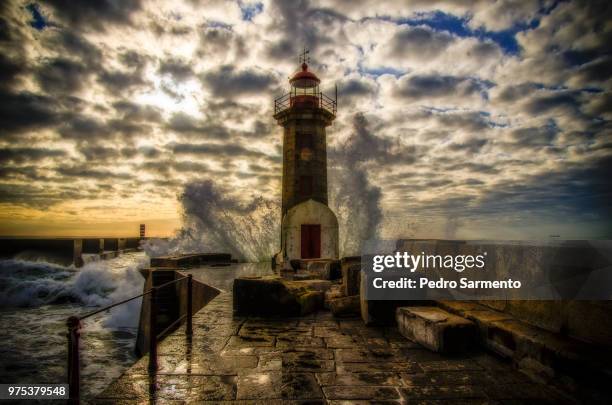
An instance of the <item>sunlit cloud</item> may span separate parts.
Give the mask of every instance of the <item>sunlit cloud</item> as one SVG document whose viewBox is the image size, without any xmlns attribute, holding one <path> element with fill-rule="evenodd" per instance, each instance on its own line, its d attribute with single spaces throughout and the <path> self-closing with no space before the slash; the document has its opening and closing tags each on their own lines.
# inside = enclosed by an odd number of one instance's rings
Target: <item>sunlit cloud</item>
<svg viewBox="0 0 612 405">
<path fill-rule="evenodd" d="M 305 46 L 311 48 L 311 68 L 321 77 L 323 91 L 332 93 L 338 85 L 339 117 L 328 130 L 330 160 L 354 137 L 356 117 L 363 117 L 369 136 L 363 160 L 371 184 L 380 187 L 384 230 L 393 234 L 398 217 L 407 220 L 414 235 L 441 237 L 451 218 L 462 237 L 501 237 L 497 221 L 502 221 L 508 237 L 529 238 L 569 232 L 551 230 L 563 220 L 575 224 L 570 237 L 603 237 L 612 217 L 609 207 L 609 180 L 603 174 L 610 168 L 612 99 L 610 78 L 612 31 L 604 2 L 478 1 L 340 1 L 131 0 L 118 2 L 8 0 L 0 5 L 0 196 L 2 233 L 84 232 L 90 224 L 130 224 L 145 221 L 158 224 L 159 234 L 167 234 L 180 225 L 181 211 L 176 199 L 187 183 L 209 179 L 246 202 L 257 194 L 279 199 L 281 172 L 281 131 L 272 117 L 274 98 L 287 90 L 287 79 L 298 66 L 297 55 Z"/>
</svg>

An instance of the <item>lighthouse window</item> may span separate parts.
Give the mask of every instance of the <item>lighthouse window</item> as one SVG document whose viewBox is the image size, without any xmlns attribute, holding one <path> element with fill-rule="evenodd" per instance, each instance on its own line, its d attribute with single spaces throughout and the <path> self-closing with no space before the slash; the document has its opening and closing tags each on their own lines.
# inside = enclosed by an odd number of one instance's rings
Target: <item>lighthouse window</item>
<svg viewBox="0 0 612 405">
<path fill-rule="evenodd" d="M 299 178 L 298 189 L 299 195 L 303 197 L 308 196 L 312 194 L 313 186 L 313 177 L 311 176 L 300 176 Z"/>
<path fill-rule="evenodd" d="M 299 133 L 297 137 L 297 149 L 300 150 L 304 148 L 314 149 L 314 137 L 309 133 Z"/>
</svg>

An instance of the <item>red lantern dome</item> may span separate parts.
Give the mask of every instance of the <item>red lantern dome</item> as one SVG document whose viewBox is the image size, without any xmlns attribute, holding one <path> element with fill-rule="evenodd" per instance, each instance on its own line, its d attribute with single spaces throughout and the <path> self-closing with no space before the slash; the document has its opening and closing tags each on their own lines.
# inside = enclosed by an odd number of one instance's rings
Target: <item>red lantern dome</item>
<svg viewBox="0 0 612 405">
<path fill-rule="evenodd" d="M 303 89 L 316 87 L 320 83 L 320 79 L 312 72 L 308 71 L 308 65 L 304 62 L 301 66 L 302 70 L 295 73 L 289 80 L 290 84 L 294 87 Z"/>
</svg>

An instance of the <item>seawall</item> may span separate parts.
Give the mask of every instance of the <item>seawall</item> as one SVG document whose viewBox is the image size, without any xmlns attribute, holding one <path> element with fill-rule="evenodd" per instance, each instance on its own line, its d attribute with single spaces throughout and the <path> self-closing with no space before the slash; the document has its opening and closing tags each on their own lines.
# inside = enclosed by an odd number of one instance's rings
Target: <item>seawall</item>
<svg viewBox="0 0 612 405">
<path fill-rule="evenodd" d="M 141 238 L 136 237 L 132 238 L 0 238 L 0 258 L 17 258 L 25 260 L 42 260 L 66 266 L 73 265 L 79 267 L 89 261 L 107 259 L 118 256 L 121 252 L 136 251 L 139 247 Z"/>
</svg>

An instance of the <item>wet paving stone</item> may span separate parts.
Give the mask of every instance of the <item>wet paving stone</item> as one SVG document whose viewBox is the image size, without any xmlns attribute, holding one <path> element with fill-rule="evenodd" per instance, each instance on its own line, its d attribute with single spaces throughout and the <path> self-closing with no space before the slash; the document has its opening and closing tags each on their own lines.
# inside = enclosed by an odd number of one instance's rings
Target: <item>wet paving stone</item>
<svg viewBox="0 0 612 405">
<path fill-rule="evenodd" d="M 323 397 L 322 391 L 313 374 L 309 373 L 283 373 L 281 380 L 281 394 L 283 399 L 322 399 Z"/>
<path fill-rule="evenodd" d="M 299 330 L 298 327 L 295 327 L 283 325 L 269 326 L 271 325 L 263 326 L 247 325 L 243 325 L 240 329 L 239 336 L 252 335 L 277 335 L 287 333 L 296 334 L 309 334 L 311 333 L 310 329 L 305 329 Z"/>
<path fill-rule="evenodd" d="M 325 338 L 332 337 L 345 334 L 341 333 L 338 325 L 315 325 L 314 328 L 314 332 L 313 332 L 315 337 L 321 337 Z"/>
<path fill-rule="evenodd" d="M 363 344 L 363 338 L 359 336 L 343 335 L 338 334 L 338 335 L 329 336 L 324 338 L 327 348 L 342 348 L 351 349 L 357 347 L 355 346 Z"/>
<path fill-rule="evenodd" d="M 481 370 L 483 369 L 481 365 L 474 361 L 466 360 L 440 360 L 438 361 L 425 361 L 419 362 L 422 369 L 427 372 L 436 371 L 458 371 L 477 370 Z"/>
<path fill-rule="evenodd" d="M 484 389 L 487 395 L 490 399 L 503 400 L 514 400 L 518 399 L 528 401 L 554 400 L 558 404 L 569 403 L 552 390 L 535 383 L 526 383 L 524 384 L 489 384 Z"/>
<path fill-rule="evenodd" d="M 456 357 L 450 357 L 431 352 L 406 339 L 394 328 L 367 327 L 357 318 L 336 320 L 327 311 L 302 318 L 257 318 L 233 317 L 231 294 L 224 292 L 194 316 L 194 336 L 189 340 L 181 327 L 161 342 L 158 348 L 158 371 L 149 377 L 147 356 L 139 359 L 133 367 L 106 389 L 95 403 L 141 403 L 298 404 L 439 404 L 482 404 L 562 402 L 554 392 L 532 382 L 505 362 L 483 353 L 473 353 Z"/>
<path fill-rule="evenodd" d="M 265 373 L 246 374 L 239 376 L 237 381 L 237 399 L 282 399 L 286 400 L 301 399 L 322 399 L 323 397 L 321 389 L 315 379 L 313 374 L 305 373 L 296 373 L 271 372 Z"/>
<path fill-rule="evenodd" d="M 308 336 L 295 336 L 286 335 L 282 336 L 278 336 L 276 339 L 276 347 L 281 348 L 321 348 L 325 346 L 323 338 Z"/>
<path fill-rule="evenodd" d="M 293 372 L 316 372 L 333 371 L 335 368 L 335 364 L 333 360 L 323 360 L 297 359 L 290 357 L 283 357 L 282 362 L 282 369 L 287 370 Z"/>
<path fill-rule="evenodd" d="M 134 400 L 151 398 L 151 394 L 155 392 L 155 386 L 156 376 L 151 377 L 144 375 L 135 375 L 128 373 L 111 383 L 98 398 L 103 399 L 107 398 L 120 399 L 127 399 Z"/>
<path fill-rule="evenodd" d="M 365 386 L 369 385 L 376 386 L 399 386 L 403 383 L 398 373 L 382 372 L 363 372 L 361 373 L 318 373 L 316 376 L 318 381 L 321 386 Z"/>
<path fill-rule="evenodd" d="M 283 366 L 282 357 L 282 352 L 275 352 L 273 353 L 269 353 L 260 355 L 259 358 L 258 370 L 263 371 L 278 371 L 282 370 Z"/>
<path fill-rule="evenodd" d="M 299 318 L 268 318 L 250 317 L 246 319 L 243 325 L 246 327 L 282 327 L 295 328 L 299 324 L 300 320 Z"/>
<path fill-rule="evenodd" d="M 169 336 L 160 343 L 158 347 L 158 355 L 165 355 L 184 356 L 188 354 L 197 352 L 202 353 L 206 352 L 213 353 L 219 352 L 226 344 L 230 338 L 229 336 L 214 337 L 208 336 L 204 339 L 198 338 L 194 338 L 190 341 L 184 336 Z"/>
<path fill-rule="evenodd" d="M 328 405 L 391 405 L 402 404 L 402 402 L 393 400 L 379 400 L 375 401 L 367 400 L 332 400 L 327 402 Z"/>
<path fill-rule="evenodd" d="M 317 348 L 296 348 L 294 349 L 287 349 L 283 350 L 282 355 L 283 360 L 334 360 L 334 353 L 331 349 Z"/>
<path fill-rule="evenodd" d="M 231 376 L 184 376 L 176 375 L 166 376 L 162 375 L 152 376 L 125 375 L 113 383 L 100 395 L 100 399 L 109 398 L 135 400 L 147 399 L 180 400 L 187 398 L 194 401 L 205 401 L 232 400 L 236 397 L 235 377 Z"/>
<path fill-rule="evenodd" d="M 159 376 L 156 383 L 156 389 L 155 398 L 167 400 L 183 400 L 188 397 L 191 401 L 207 401 L 230 400 L 235 399 L 236 394 L 235 377 L 231 376 Z"/>
<path fill-rule="evenodd" d="M 406 388 L 401 388 L 400 391 L 404 397 L 411 400 L 416 399 L 488 399 L 482 387 L 470 385 L 454 385 L 450 386 L 432 385 L 428 386 L 414 386 Z"/>
<path fill-rule="evenodd" d="M 389 348 L 385 348 L 369 347 L 370 348 L 354 349 L 335 349 L 335 357 L 337 361 L 342 362 L 388 362 L 401 357 L 401 353 Z"/>
<path fill-rule="evenodd" d="M 258 373 L 245 374 L 238 377 L 237 382 L 237 399 L 280 399 L 281 395 L 280 372 L 256 372 Z"/>
<path fill-rule="evenodd" d="M 256 347 L 252 347 L 230 348 L 226 347 L 219 353 L 223 356 L 233 356 L 254 355 L 259 356 L 268 354 L 273 353 L 280 353 L 280 349 L 274 347 L 268 346 L 269 347 L 261 346 Z"/>
<path fill-rule="evenodd" d="M 374 399 L 379 400 L 400 399 L 399 391 L 395 388 L 389 387 L 359 386 L 331 386 L 322 388 L 326 398 L 332 400 L 336 399 L 353 400 L 363 400 Z"/>
<path fill-rule="evenodd" d="M 487 399 L 482 399 L 471 398 L 467 399 L 410 399 L 405 402 L 411 405 L 502 405 L 500 402 Z M 520 405 L 532 405 L 534 404 L 523 403 Z"/>
<path fill-rule="evenodd" d="M 483 371 L 444 371 L 442 372 L 408 374 L 402 373 L 401 376 L 404 383 L 407 387 L 417 386 L 440 385 L 448 386 L 449 385 L 471 385 L 490 384 L 495 382 L 490 375 Z"/>
<path fill-rule="evenodd" d="M 392 372 L 415 373 L 422 373 L 422 369 L 414 362 L 405 361 L 403 362 L 376 362 L 370 363 L 366 362 L 356 363 L 338 363 L 336 369 L 337 373 L 350 373 L 373 372 Z"/>
<path fill-rule="evenodd" d="M 315 327 L 313 326 L 322 327 L 339 327 L 337 322 L 335 318 L 331 315 L 330 319 L 324 319 L 319 317 L 312 319 L 304 319 L 299 321 L 298 326 L 302 326 Z"/>
<path fill-rule="evenodd" d="M 259 346 L 270 347 L 274 346 L 275 342 L 275 338 L 272 336 L 264 336 L 252 335 L 250 336 L 231 336 L 229 341 L 226 347 L 229 348 L 255 347 Z"/>
<path fill-rule="evenodd" d="M 194 331 L 196 335 L 213 336 L 229 336 L 237 334 L 241 326 L 241 322 L 215 323 L 217 324 L 203 323 L 195 323 L 194 321 L 193 325 Z"/>
<path fill-rule="evenodd" d="M 258 356 L 227 356 L 194 354 L 194 355 L 185 357 L 169 356 L 158 356 L 158 375 L 180 374 L 191 375 L 232 375 L 238 372 L 245 372 L 249 369 L 255 369 L 258 364 Z M 139 362 L 127 372 L 146 375 L 148 372 L 148 363 L 144 362 Z"/>
</svg>

